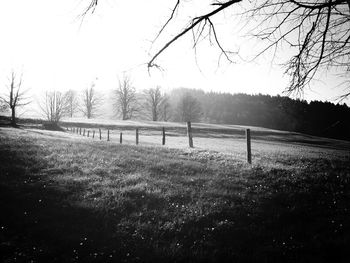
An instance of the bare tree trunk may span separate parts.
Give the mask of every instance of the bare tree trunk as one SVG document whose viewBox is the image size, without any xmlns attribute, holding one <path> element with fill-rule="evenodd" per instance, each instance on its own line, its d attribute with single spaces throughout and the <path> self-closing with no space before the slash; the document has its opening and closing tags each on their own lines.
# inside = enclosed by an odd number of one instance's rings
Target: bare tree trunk
<svg viewBox="0 0 350 263">
<path fill-rule="evenodd" d="M 153 119 L 152 117 L 153 121 L 158 121 L 158 118 L 156 109 L 154 106 L 153 110 L 152 114 L 153 112 Z"/>
<path fill-rule="evenodd" d="M 15 127 L 16 126 L 17 126 L 16 122 L 16 118 L 15 107 L 11 107 L 11 125 Z"/>
</svg>

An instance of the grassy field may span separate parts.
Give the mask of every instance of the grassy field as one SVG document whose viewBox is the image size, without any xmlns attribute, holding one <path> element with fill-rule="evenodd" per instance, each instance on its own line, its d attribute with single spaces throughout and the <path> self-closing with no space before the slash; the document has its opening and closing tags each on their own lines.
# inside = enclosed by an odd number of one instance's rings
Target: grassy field
<svg viewBox="0 0 350 263">
<path fill-rule="evenodd" d="M 253 154 L 253 166 L 244 162 L 244 138 L 240 129 L 215 126 L 211 127 L 196 127 L 195 150 L 180 144 L 182 129 L 181 124 L 167 140 L 167 147 L 161 147 L 157 131 L 145 128 L 138 147 L 134 145 L 133 137 L 125 138 L 126 144 L 120 145 L 113 140 L 109 142 L 84 137 L 68 132 L 49 131 L 30 128 L 26 129 L 0 128 L 0 262 L 6 262 L 350 262 L 350 148 L 346 142 L 325 139 L 264 129 L 255 131 L 252 144 Z M 133 125 L 124 130 L 133 135 Z M 96 129 L 94 124 L 84 126 Z"/>
<path fill-rule="evenodd" d="M 324 138 L 292 132 L 274 130 L 258 127 L 253 127 L 234 125 L 222 125 L 199 123 L 192 124 L 196 152 L 207 152 L 224 154 L 227 158 L 244 161 L 246 160 L 246 146 L 245 129 L 250 127 L 252 136 L 252 144 L 253 162 L 270 166 L 280 166 L 280 159 L 299 158 L 332 158 L 338 156 L 349 155 L 350 149 L 350 142 Z M 161 130 L 165 126 L 166 134 L 166 147 L 173 149 L 180 149 L 188 152 L 188 138 L 186 134 L 186 127 L 185 123 L 163 122 L 141 121 L 113 121 L 90 119 L 68 119 L 63 125 L 68 128 L 79 127 L 86 130 L 86 137 L 89 130 L 91 135 L 94 130 L 97 137 L 99 127 L 102 132 L 102 140 L 107 140 L 107 129 L 109 129 L 111 142 L 119 143 L 120 132 L 123 132 L 123 144 L 135 145 L 135 129 L 139 127 L 139 144 L 145 146 L 160 146 L 162 141 Z"/>
</svg>

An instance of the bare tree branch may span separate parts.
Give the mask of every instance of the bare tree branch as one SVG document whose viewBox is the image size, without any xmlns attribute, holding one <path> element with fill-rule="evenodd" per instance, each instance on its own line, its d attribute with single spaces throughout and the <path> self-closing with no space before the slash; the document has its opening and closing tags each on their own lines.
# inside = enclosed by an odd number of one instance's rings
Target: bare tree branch
<svg viewBox="0 0 350 263">
<path fill-rule="evenodd" d="M 173 18 L 175 13 L 179 6 L 180 2 L 180 0 L 177 0 L 177 1 L 173 9 L 172 10 L 171 14 L 167 21 L 165 22 L 160 30 L 153 41 L 151 42 L 154 43 L 156 41 L 165 29 L 169 23 L 170 23 Z"/>
<path fill-rule="evenodd" d="M 273 52 L 273 57 L 286 46 L 294 53 L 284 64 L 286 73 L 290 78 L 289 84 L 286 89 L 288 93 L 301 91 L 311 83 L 322 70 L 330 70 L 331 68 L 343 71 L 343 78 L 349 78 L 350 72 L 350 0 L 271 0 L 251 1 L 245 0 L 244 4 L 236 6 L 242 9 L 240 16 L 247 21 L 243 27 L 249 30 L 249 35 L 259 40 L 259 47 L 263 46 L 254 58 L 271 51 Z M 186 27 L 172 37 L 151 57 L 147 64 L 148 70 L 153 67 L 161 68 L 156 61 L 170 46 L 188 33 L 192 33 L 193 45 L 196 54 L 196 47 L 199 41 L 208 37 L 210 42 L 215 44 L 221 52 L 219 59 L 223 56 L 229 61 L 232 52 L 226 50 L 221 43 L 212 19 L 215 15 L 222 12 L 235 4 L 242 2 L 244 0 L 224 0 L 211 3 L 214 10 L 191 19 Z M 180 5 L 180 0 L 177 0 L 169 17 L 156 36 L 154 41 L 158 40 L 159 36 L 167 29 L 170 21 L 174 20 L 174 16 Z M 97 4 L 96 0 L 91 0 L 88 10 L 94 10 Z M 209 33 L 207 34 L 206 27 Z"/>
<path fill-rule="evenodd" d="M 155 66 L 158 66 L 154 63 L 158 56 L 163 53 L 166 49 L 180 38 L 186 34 L 198 25 L 200 25 L 201 22 L 210 20 L 210 16 L 211 17 L 225 9 L 232 5 L 241 1 L 243 0 L 232 0 L 225 3 L 219 4 L 218 2 L 217 4 L 219 7 L 214 10 L 213 11 L 201 16 L 192 19 L 192 20 L 189 26 L 188 26 L 178 34 L 169 41 L 153 56 L 152 57 L 148 63 L 148 69 Z M 212 24 L 211 27 L 212 29 Z"/>
<path fill-rule="evenodd" d="M 81 16 L 82 20 L 84 20 L 85 16 L 89 13 L 93 14 L 95 11 L 98 4 L 98 0 L 90 0 L 90 3 L 89 4 L 84 10 L 80 16 Z"/>
</svg>

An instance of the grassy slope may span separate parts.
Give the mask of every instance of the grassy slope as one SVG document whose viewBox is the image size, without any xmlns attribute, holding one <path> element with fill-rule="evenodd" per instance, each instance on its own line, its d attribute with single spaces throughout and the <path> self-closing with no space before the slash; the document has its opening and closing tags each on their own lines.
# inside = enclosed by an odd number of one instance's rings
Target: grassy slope
<svg viewBox="0 0 350 263">
<path fill-rule="evenodd" d="M 252 150 L 254 162 L 263 163 L 270 165 L 276 166 L 276 159 L 278 164 L 281 155 L 286 155 L 286 158 L 303 158 L 304 154 L 308 158 L 312 158 L 316 159 L 321 156 L 325 158 L 331 158 L 335 155 L 340 155 L 349 154 L 350 148 L 350 142 L 324 138 L 291 132 L 274 130 L 258 127 L 251 127 L 231 125 L 225 125 L 198 123 L 192 123 L 193 131 L 195 149 L 214 151 L 229 155 L 233 158 L 244 161 L 246 149 L 245 128 L 251 128 L 252 132 Z M 107 128 L 110 130 L 110 140 L 114 142 L 119 142 L 119 133 L 123 131 L 123 143 L 135 145 L 135 127 L 139 128 L 140 138 L 139 140 L 141 145 L 152 146 L 159 146 L 161 142 L 161 128 L 165 126 L 166 134 L 166 148 L 188 150 L 188 140 L 184 123 L 141 121 L 132 121 L 85 119 L 74 119 L 68 119 L 63 125 L 69 127 L 79 127 L 90 131 L 90 137 L 93 130 L 97 133 L 100 127 L 102 131 L 102 140 L 106 140 Z"/>
<path fill-rule="evenodd" d="M 124 145 L 89 140 L 72 135 L 56 132 L 0 128 L 0 248 L 1 260 L 11 262 L 17 260 L 27 262 L 31 259 L 43 262 L 82 261 L 106 262 L 115 260 L 133 262 L 143 261 L 204 262 L 222 262 L 236 260 L 240 262 L 258 261 L 263 262 L 279 261 L 290 262 L 349 262 L 350 256 L 346 249 L 350 243 L 350 180 L 349 153 L 334 151 L 322 156 L 324 148 L 319 148 L 320 158 L 316 158 L 315 147 L 309 156 L 306 147 L 302 156 L 279 155 L 275 161 L 269 158 L 251 167 L 238 160 L 214 152 L 196 151 Z"/>
</svg>

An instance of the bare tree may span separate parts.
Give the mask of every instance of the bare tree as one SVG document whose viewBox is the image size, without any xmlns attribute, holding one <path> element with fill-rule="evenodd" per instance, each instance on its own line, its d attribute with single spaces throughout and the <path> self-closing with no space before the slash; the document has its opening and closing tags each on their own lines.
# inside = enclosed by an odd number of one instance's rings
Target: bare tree
<svg viewBox="0 0 350 263">
<path fill-rule="evenodd" d="M 69 112 L 69 107 L 67 98 L 65 95 L 58 91 L 53 91 L 49 92 L 46 92 L 45 95 L 43 102 L 39 103 L 39 105 L 43 113 L 43 114 L 48 121 L 54 124 L 58 124 L 62 117 L 66 116 Z"/>
<path fill-rule="evenodd" d="M 0 100 L 0 112 L 5 113 L 3 112 L 7 112 L 8 108 L 8 105 L 5 103 L 4 102 L 1 98 Z"/>
<path fill-rule="evenodd" d="M 289 47 L 294 53 L 284 64 L 286 74 L 291 78 L 285 91 L 292 92 L 300 92 L 315 78 L 316 74 L 320 74 L 320 70 L 326 70 L 335 69 L 344 79 L 349 80 L 350 70 L 350 0 L 263 0 L 259 1 L 237 0 L 225 0 L 221 1 L 213 0 L 210 4 L 212 10 L 190 19 L 182 31 L 173 33 L 173 37 L 168 40 L 150 59 L 148 63 L 148 68 L 157 66 L 156 62 L 157 58 L 176 42 L 185 35 L 192 34 L 194 47 L 205 38 L 218 47 L 224 57 L 231 61 L 232 52 L 224 48 L 224 44 L 219 41 L 220 37 L 217 32 L 214 17 L 226 11 L 246 19 L 243 28 L 247 29 L 263 46 L 261 50 L 256 50 L 257 57 L 268 51 L 276 53 L 284 47 Z M 157 35 L 156 40 L 165 31 L 170 29 L 169 24 L 176 20 L 176 14 L 179 10 L 179 5 L 187 5 L 185 0 L 176 0 L 168 18 Z M 94 11 L 99 1 L 89 0 L 90 4 L 87 10 Z M 344 81 L 345 85 L 349 88 L 349 81 Z M 350 96 L 349 92 L 342 97 Z"/>
<path fill-rule="evenodd" d="M 171 117 L 172 116 L 171 113 L 172 113 L 171 108 L 171 104 L 170 104 L 168 95 L 163 95 L 163 97 L 162 101 L 160 105 L 160 111 L 161 119 L 164 121 L 168 121 Z"/>
<path fill-rule="evenodd" d="M 67 98 L 68 115 L 71 119 L 76 112 L 77 112 L 79 107 L 79 103 L 77 93 L 75 90 L 68 90 L 65 94 L 66 100 Z"/>
<path fill-rule="evenodd" d="M 158 121 L 160 118 L 162 109 L 161 109 L 165 96 L 161 93 L 161 89 L 159 86 L 155 88 L 151 88 L 144 90 L 144 97 L 145 101 L 144 106 L 146 110 L 150 115 L 150 116 L 153 121 Z"/>
<path fill-rule="evenodd" d="M 350 58 L 350 0 L 273 0 L 253 1 L 231 0 L 229 1 L 216 1 L 212 3 L 213 9 L 212 11 L 196 17 L 191 20 L 186 28 L 177 34 L 160 49 L 150 60 L 148 66 L 152 67 L 158 56 L 164 52 L 167 48 L 184 35 L 193 32 L 194 47 L 205 33 L 205 29 L 207 26 L 209 40 L 213 39 L 226 58 L 230 60 L 230 52 L 225 50 L 219 40 L 212 17 L 230 7 L 243 8 L 242 13 L 247 22 L 246 27 L 252 29 L 251 34 L 266 45 L 257 53 L 257 57 L 269 50 L 276 52 L 283 46 L 288 46 L 294 51 L 294 55 L 285 63 L 286 74 L 290 76 L 290 82 L 286 89 L 288 92 L 301 91 L 313 80 L 317 72 L 321 69 L 335 68 L 343 72 L 343 76 L 348 77 L 350 70 L 349 64 Z M 171 15 L 173 18 L 173 12 L 178 8 L 180 1 L 177 1 Z M 245 2 L 241 5 L 236 4 L 240 2 Z"/>
<path fill-rule="evenodd" d="M 189 93 L 184 93 L 180 98 L 177 104 L 177 111 L 178 119 L 185 122 L 192 121 L 199 121 L 201 117 L 202 112 L 201 111 L 201 106 L 200 102 Z"/>
<path fill-rule="evenodd" d="M 119 79 L 119 85 L 117 89 L 115 91 L 115 101 L 114 106 L 117 114 L 121 115 L 122 120 L 127 120 L 132 118 L 138 110 L 136 91 L 136 89 L 132 86 L 132 82 L 128 76 L 124 76 L 121 82 Z"/>
<path fill-rule="evenodd" d="M 16 112 L 19 107 L 22 107 L 27 105 L 30 103 L 29 99 L 26 95 L 27 91 L 23 91 L 22 88 L 22 75 L 18 78 L 14 71 L 12 71 L 9 80 L 10 83 L 8 87 L 8 91 L 5 95 L 1 96 L 0 95 L 0 99 L 7 108 L 10 108 L 11 112 L 11 125 L 15 127 L 16 125 L 17 127 L 16 118 Z"/>
<path fill-rule="evenodd" d="M 82 95 L 82 101 L 81 110 L 84 116 L 88 118 L 89 119 L 95 116 L 96 116 L 96 112 L 99 106 L 101 105 L 102 99 L 96 92 L 94 87 L 96 86 L 93 82 L 90 87 L 83 90 Z"/>
</svg>

